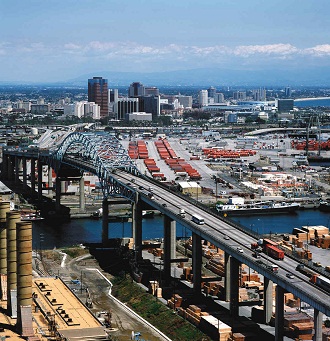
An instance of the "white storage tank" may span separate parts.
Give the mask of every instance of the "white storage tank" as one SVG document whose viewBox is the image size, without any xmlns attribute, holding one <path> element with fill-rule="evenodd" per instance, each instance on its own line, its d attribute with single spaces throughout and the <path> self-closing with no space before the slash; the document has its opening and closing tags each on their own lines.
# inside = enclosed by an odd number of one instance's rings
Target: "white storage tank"
<svg viewBox="0 0 330 341">
<path fill-rule="evenodd" d="M 38 128 L 34 127 L 32 128 L 31 129 L 31 134 L 34 135 L 38 135 Z"/>
</svg>

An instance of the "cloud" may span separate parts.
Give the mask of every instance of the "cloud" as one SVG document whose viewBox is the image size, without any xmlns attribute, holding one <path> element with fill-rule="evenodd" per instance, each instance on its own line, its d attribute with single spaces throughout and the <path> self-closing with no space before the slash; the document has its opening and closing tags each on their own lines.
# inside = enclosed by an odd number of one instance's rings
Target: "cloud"
<svg viewBox="0 0 330 341">
<path fill-rule="evenodd" d="M 330 44 L 325 44 L 323 45 L 318 45 L 314 47 L 305 49 L 304 53 L 317 56 L 329 56 L 330 54 Z"/>
<path fill-rule="evenodd" d="M 330 44 L 319 45 L 303 48 L 299 48 L 291 44 L 284 43 L 234 46 L 218 45 L 205 46 L 201 45 L 176 44 L 174 43 L 165 45 L 157 44 L 145 44 L 129 41 L 102 41 L 96 40 L 85 42 L 68 41 L 61 45 L 60 44 L 25 41 L 16 44 L 0 41 L 0 56 L 3 70 L 8 65 L 12 65 L 16 61 L 7 56 L 19 56 L 20 64 L 28 63 L 32 65 L 44 66 L 46 68 L 61 68 L 63 64 L 76 68 L 81 67 L 85 68 L 91 66 L 102 68 L 112 65 L 119 69 L 130 71 L 135 70 L 138 65 L 141 70 L 171 70 L 181 68 L 198 68 L 206 65 L 218 67 L 228 67 L 240 65 L 249 68 L 284 64 L 290 61 L 296 64 L 302 63 L 319 64 L 320 60 L 324 64 L 329 64 Z"/>
</svg>

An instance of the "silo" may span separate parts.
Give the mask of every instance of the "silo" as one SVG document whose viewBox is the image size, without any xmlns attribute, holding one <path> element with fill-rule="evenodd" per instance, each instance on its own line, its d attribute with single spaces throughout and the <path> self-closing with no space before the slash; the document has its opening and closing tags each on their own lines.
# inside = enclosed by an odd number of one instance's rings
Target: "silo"
<svg viewBox="0 0 330 341">
<path fill-rule="evenodd" d="M 7 202 L 3 201 L 5 202 L 0 202 L 0 274 L 6 274 L 7 272 L 7 245 L 6 226 L 6 213 L 10 211 L 10 202 Z"/>
<path fill-rule="evenodd" d="M 21 221 L 16 223 L 17 233 L 17 326 L 20 331 L 22 327 L 21 306 L 32 306 L 32 222 L 25 221 Z"/>
<path fill-rule="evenodd" d="M 16 223 L 21 221 L 21 216 L 19 211 L 11 211 L 6 214 L 7 246 L 7 311 L 9 316 L 12 316 L 13 309 L 12 308 L 11 291 L 16 290 L 17 288 L 17 238 Z"/>
</svg>

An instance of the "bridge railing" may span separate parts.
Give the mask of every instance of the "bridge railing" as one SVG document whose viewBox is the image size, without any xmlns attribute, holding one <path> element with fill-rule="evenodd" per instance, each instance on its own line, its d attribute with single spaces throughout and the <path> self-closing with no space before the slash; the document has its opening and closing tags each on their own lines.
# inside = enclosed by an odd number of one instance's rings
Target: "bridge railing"
<svg viewBox="0 0 330 341">
<path fill-rule="evenodd" d="M 180 197 L 182 199 L 201 209 L 219 219 L 234 227 L 239 230 L 240 230 L 254 238 L 259 239 L 259 234 L 251 230 L 249 230 L 245 227 L 219 214 L 215 208 L 211 207 L 209 207 L 203 203 L 198 201 L 191 197 L 186 195 L 181 192 L 175 187 L 170 184 L 163 183 L 153 179 L 145 175 L 142 175 L 142 177 L 158 186 L 160 186 L 168 191 L 173 193 Z"/>
<path fill-rule="evenodd" d="M 192 204 L 193 205 L 198 207 L 208 213 L 232 226 L 241 231 L 249 235 L 257 240 L 264 236 L 252 230 L 250 230 L 244 226 L 229 219 L 221 215 L 217 212 L 215 208 L 206 206 L 206 205 L 198 201 L 193 198 L 186 195 L 181 192 L 175 187 L 165 183 L 160 182 L 149 177 L 142 174 L 142 177 L 158 186 L 159 186 L 175 194 L 184 200 Z M 318 267 L 314 266 L 312 262 L 305 259 L 298 258 L 298 253 L 294 251 L 293 252 L 280 246 L 278 247 L 283 250 L 286 255 L 304 264 L 316 272 L 320 273 L 326 277 L 330 278 L 330 273 L 326 271 L 324 267 Z"/>
</svg>

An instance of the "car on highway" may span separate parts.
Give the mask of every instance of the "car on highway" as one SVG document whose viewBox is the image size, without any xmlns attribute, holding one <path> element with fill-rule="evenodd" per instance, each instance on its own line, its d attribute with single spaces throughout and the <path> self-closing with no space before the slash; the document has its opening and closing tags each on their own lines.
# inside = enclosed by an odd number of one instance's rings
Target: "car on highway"
<svg viewBox="0 0 330 341">
<path fill-rule="evenodd" d="M 243 249 L 239 247 L 237 247 L 237 251 L 240 253 L 244 253 Z"/>
<path fill-rule="evenodd" d="M 163 207 L 167 207 L 167 204 L 165 203 L 162 204 Z"/>
<path fill-rule="evenodd" d="M 230 239 L 228 235 L 225 235 L 224 238 L 225 240 L 229 240 Z"/>
<path fill-rule="evenodd" d="M 286 273 L 286 277 L 292 279 L 294 278 L 294 275 L 290 273 Z"/>
<path fill-rule="evenodd" d="M 142 190 L 145 188 L 143 186 L 139 186 L 139 189 Z"/>
</svg>

